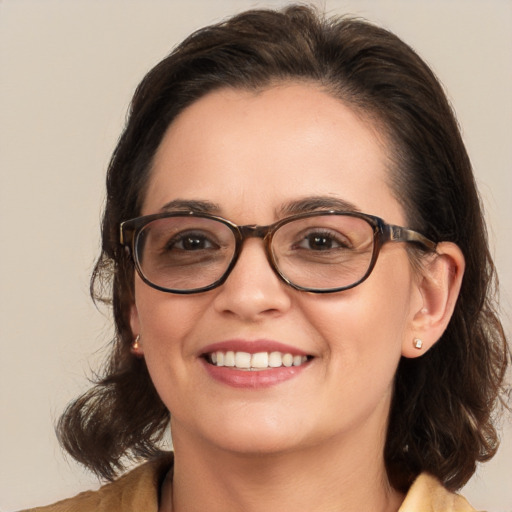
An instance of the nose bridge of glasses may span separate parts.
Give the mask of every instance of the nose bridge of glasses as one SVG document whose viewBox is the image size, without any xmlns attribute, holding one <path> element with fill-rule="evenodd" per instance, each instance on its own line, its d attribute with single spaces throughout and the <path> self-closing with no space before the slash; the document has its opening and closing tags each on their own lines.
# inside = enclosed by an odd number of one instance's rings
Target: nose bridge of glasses
<svg viewBox="0 0 512 512">
<path fill-rule="evenodd" d="M 275 225 L 268 225 L 264 226 L 256 225 L 246 225 L 242 226 L 238 226 L 238 230 L 240 234 L 240 249 L 246 239 L 251 238 L 258 238 L 262 239 L 268 261 L 273 268 L 275 264 L 273 260 L 271 248 L 270 248 L 272 236 L 270 235 L 274 232 Z"/>
<path fill-rule="evenodd" d="M 275 271 L 275 264 L 272 257 L 270 247 L 270 234 L 272 233 L 273 225 L 266 226 L 252 225 L 246 225 L 242 226 L 238 226 L 238 231 L 240 235 L 239 242 L 240 243 L 237 256 L 234 257 L 238 260 L 238 255 L 241 250 L 244 243 L 248 238 L 258 238 L 262 239 L 267 259 L 274 271 Z"/>
<path fill-rule="evenodd" d="M 258 238 L 265 239 L 271 231 L 272 226 L 247 225 L 239 226 L 238 229 L 241 235 L 242 240 L 245 240 L 247 238 Z"/>
<path fill-rule="evenodd" d="M 268 231 L 268 226 L 248 225 L 239 226 L 239 230 L 241 234 L 243 239 L 252 237 L 257 238 L 264 238 Z"/>
</svg>

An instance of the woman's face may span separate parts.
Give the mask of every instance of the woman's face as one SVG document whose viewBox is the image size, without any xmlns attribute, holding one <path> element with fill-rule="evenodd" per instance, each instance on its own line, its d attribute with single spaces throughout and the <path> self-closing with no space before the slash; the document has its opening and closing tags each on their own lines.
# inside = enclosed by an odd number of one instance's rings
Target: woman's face
<svg viewBox="0 0 512 512">
<path fill-rule="evenodd" d="M 261 239 L 247 239 L 236 266 L 225 283 L 212 291 L 189 295 L 177 295 L 152 289 L 135 276 L 135 303 L 131 316 L 133 334 L 140 334 L 144 356 L 156 389 L 171 413 L 173 438 L 190 440 L 234 452 L 277 453 L 339 441 L 383 444 L 393 385 L 393 379 L 404 343 L 412 343 L 411 319 L 421 306 L 421 297 L 403 244 L 385 244 L 370 278 L 353 289 L 331 294 L 315 294 L 296 291 L 279 280 L 268 264 Z M 259 93 L 227 89 L 210 93 L 182 112 L 169 128 L 156 155 L 142 213 L 146 215 L 198 203 L 215 213 L 240 225 L 273 223 L 292 211 L 307 209 L 308 198 L 321 198 L 335 209 L 346 203 L 363 212 L 383 217 L 389 223 L 405 225 L 404 213 L 388 186 L 388 159 L 384 141 L 374 129 L 338 100 L 312 85 L 289 84 L 270 88 Z M 248 371 L 211 365 L 208 354 L 216 350 L 251 353 L 278 352 L 309 356 L 307 362 L 299 366 Z"/>
</svg>

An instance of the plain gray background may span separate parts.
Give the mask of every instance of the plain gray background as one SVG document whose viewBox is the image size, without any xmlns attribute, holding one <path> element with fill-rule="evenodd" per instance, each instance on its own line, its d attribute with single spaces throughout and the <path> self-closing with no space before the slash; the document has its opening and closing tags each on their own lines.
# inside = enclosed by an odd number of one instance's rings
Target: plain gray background
<svg viewBox="0 0 512 512">
<path fill-rule="evenodd" d="M 97 481 L 63 456 L 54 438 L 53 423 L 67 402 L 88 386 L 86 378 L 102 359 L 112 331 L 108 314 L 97 312 L 88 297 L 88 280 L 99 245 L 99 227 L 105 169 L 121 128 L 131 95 L 145 72 L 193 30 L 252 6 L 280 6 L 283 1 L 215 0 L 0 0 L 0 235 L 1 239 L 0 268 L 0 511 L 44 504 L 99 485 Z M 331 12 L 358 14 L 396 32 L 428 61 L 445 85 L 458 116 L 485 203 L 503 291 L 503 306 L 506 330 L 511 334 L 512 258 L 512 2 L 508 0 L 361 0 L 345 1 L 313 2 Z M 497 511 L 512 511 L 512 429 L 508 418 L 503 433 L 504 443 L 496 459 L 480 469 L 463 492 L 476 507 Z"/>
</svg>

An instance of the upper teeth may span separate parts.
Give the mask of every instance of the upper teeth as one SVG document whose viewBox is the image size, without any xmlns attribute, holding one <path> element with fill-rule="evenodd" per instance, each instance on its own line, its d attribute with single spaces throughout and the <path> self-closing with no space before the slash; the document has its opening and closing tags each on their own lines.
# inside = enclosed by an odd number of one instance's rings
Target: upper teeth
<svg viewBox="0 0 512 512">
<path fill-rule="evenodd" d="M 283 366 L 288 367 L 301 365 L 307 361 L 307 356 L 293 355 L 291 353 L 273 352 L 261 352 L 252 354 L 247 352 L 224 351 L 217 351 L 210 354 L 208 358 L 211 363 L 217 366 L 235 367 L 241 369 L 258 369 L 275 368 Z"/>
</svg>

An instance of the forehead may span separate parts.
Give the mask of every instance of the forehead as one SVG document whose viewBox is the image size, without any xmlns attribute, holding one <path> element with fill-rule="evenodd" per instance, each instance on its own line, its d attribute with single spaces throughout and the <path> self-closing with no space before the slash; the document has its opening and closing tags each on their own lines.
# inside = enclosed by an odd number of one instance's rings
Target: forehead
<svg viewBox="0 0 512 512">
<path fill-rule="evenodd" d="M 223 89 L 208 94 L 184 110 L 169 127 L 155 156 L 143 213 L 153 213 L 170 201 L 177 199 L 204 199 L 220 204 L 224 214 L 247 217 L 251 213 L 269 216 L 268 211 L 278 209 L 281 203 L 311 196 L 331 196 L 353 203 L 361 210 L 383 216 L 396 212 L 382 210 L 378 205 L 393 198 L 387 184 L 388 155 L 385 142 L 373 125 L 360 117 L 354 110 L 318 87 L 308 84 L 286 84 L 258 91 Z"/>
</svg>

